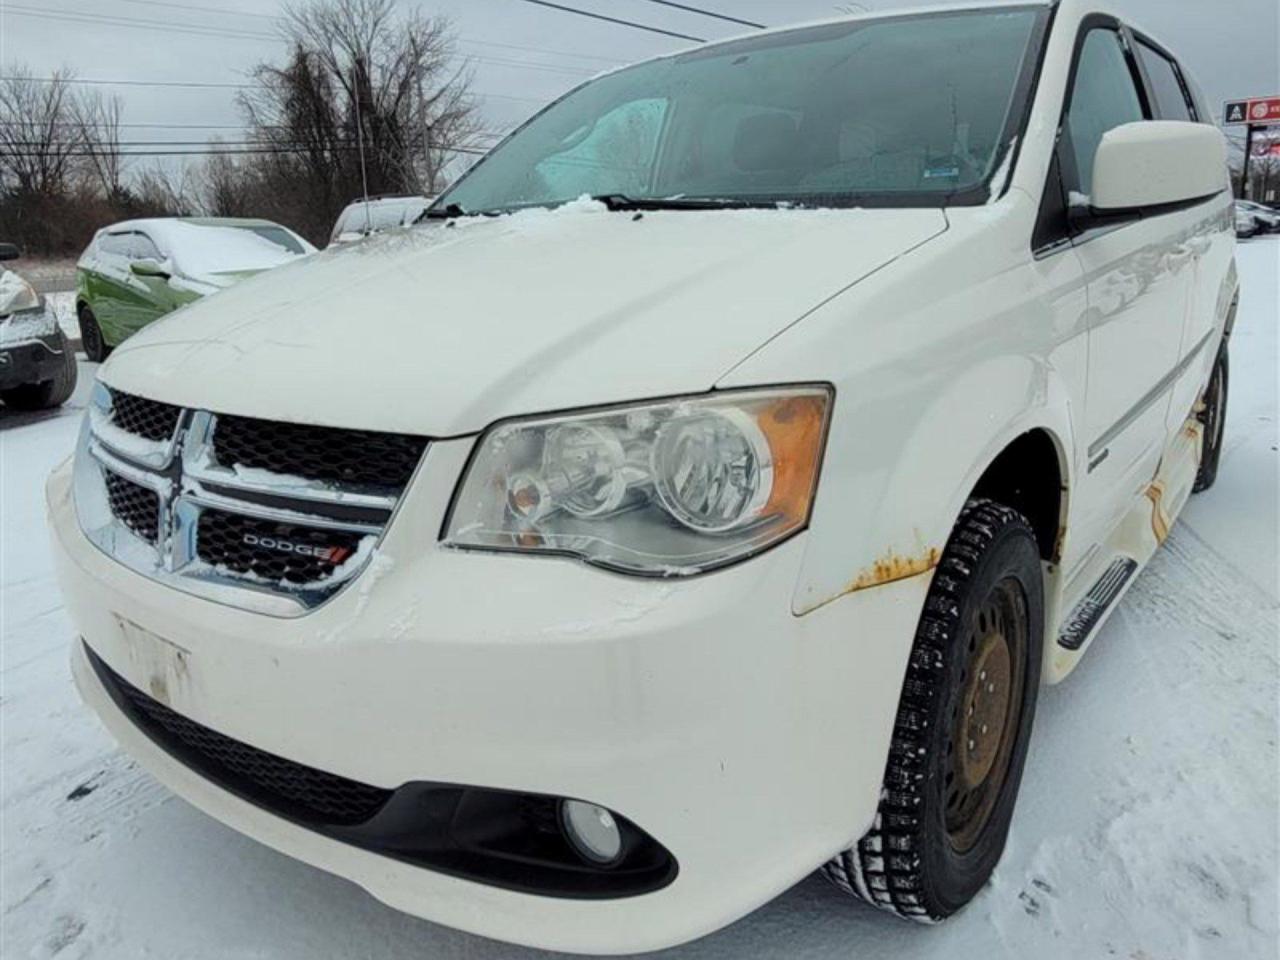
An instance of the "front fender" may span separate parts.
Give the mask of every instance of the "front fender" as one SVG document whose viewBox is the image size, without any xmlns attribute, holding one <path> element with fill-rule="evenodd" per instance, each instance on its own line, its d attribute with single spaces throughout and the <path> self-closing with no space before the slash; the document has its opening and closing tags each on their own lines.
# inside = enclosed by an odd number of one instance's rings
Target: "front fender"
<svg viewBox="0 0 1280 960">
<path fill-rule="evenodd" d="M 1077 259 L 1071 254 L 1036 261 L 1028 251 L 1037 205 L 1016 191 L 999 204 L 952 216 L 949 231 L 884 268 L 791 327 L 723 378 L 721 386 L 826 379 L 837 386 L 834 412 L 810 528 L 805 562 L 794 594 L 793 612 L 800 617 L 853 592 L 930 572 L 937 563 L 963 505 L 988 466 L 1018 436 L 1037 427 L 1049 434 L 1059 455 L 1059 477 L 1070 489 L 1075 464 L 1073 419 L 1082 412 L 1071 399 L 1083 397 L 1087 358 L 1087 295 Z"/>
<path fill-rule="evenodd" d="M 838 408 L 831 428 L 848 439 L 830 444 L 809 536 L 809 548 L 792 607 L 795 615 L 804 615 L 847 594 L 883 583 L 927 573 L 935 566 L 967 498 L 987 468 L 1013 440 L 1032 429 L 1048 432 L 1059 454 L 1059 469 L 1069 490 L 1071 477 L 1069 452 L 1074 439 L 1065 386 L 1050 365 L 1024 356 L 1006 355 L 977 362 L 936 393 Z"/>
</svg>

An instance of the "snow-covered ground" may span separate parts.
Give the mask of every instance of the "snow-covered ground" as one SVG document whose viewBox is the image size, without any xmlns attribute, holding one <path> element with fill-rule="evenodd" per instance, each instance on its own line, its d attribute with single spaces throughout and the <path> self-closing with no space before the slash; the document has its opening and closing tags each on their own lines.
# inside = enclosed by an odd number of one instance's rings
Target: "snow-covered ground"
<svg viewBox="0 0 1280 960">
<path fill-rule="evenodd" d="M 1226 448 L 1217 487 L 1192 501 L 1165 548 L 1134 587 L 1076 674 L 1064 685 L 1044 691 L 1011 845 L 993 883 L 966 913 L 937 928 L 914 927 L 859 907 L 813 876 L 737 925 L 671 954 L 689 958 L 1021 958 L 1087 960 L 1266 960 L 1277 956 L 1278 667 L 1277 498 L 1277 325 L 1280 321 L 1280 238 L 1242 245 L 1243 303 L 1235 337 Z M 42 419 L 0 417 L 0 628 L 1 813 L 0 954 L 6 958 L 397 958 L 520 958 L 538 954 L 420 922 L 383 907 L 355 887 L 249 841 L 167 794 L 120 752 L 76 699 L 66 665 L 72 630 L 56 590 L 45 540 L 41 486 L 45 475 L 71 449 L 92 368 L 84 365 L 78 399 L 60 414 Z"/>
</svg>

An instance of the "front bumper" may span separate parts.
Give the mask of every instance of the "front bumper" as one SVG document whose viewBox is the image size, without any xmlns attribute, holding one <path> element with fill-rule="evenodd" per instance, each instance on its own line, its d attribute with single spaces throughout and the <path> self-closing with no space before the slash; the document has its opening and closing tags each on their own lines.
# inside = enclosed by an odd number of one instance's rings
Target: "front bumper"
<svg viewBox="0 0 1280 960">
<path fill-rule="evenodd" d="M 471 441 L 435 443 L 373 562 L 346 590 L 303 618 L 272 618 L 186 595 L 134 573 L 104 555 L 80 533 L 71 499 L 69 466 L 54 472 L 47 489 L 55 556 L 71 615 L 90 648 L 119 676 L 197 723 L 290 760 L 387 789 L 422 780 L 588 799 L 620 812 L 671 851 L 680 867 L 674 882 L 652 893 L 607 900 L 542 896 L 460 879 L 354 847 L 282 819 L 206 780 L 155 744 L 112 701 L 77 643 L 74 673 L 83 696 L 125 748 L 169 787 L 211 815 L 287 854 L 355 881 L 381 900 L 412 914 L 491 937 L 551 949 L 612 954 L 662 948 L 714 931 L 777 895 L 864 832 L 876 809 L 898 692 L 928 576 L 861 591 L 799 619 L 789 612 L 805 540 L 801 536 L 748 563 L 691 581 L 658 582 L 615 576 L 569 561 L 452 552 L 436 546 L 437 528 Z"/>
<path fill-rule="evenodd" d="M 7 390 L 26 384 L 40 383 L 53 379 L 63 364 L 63 351 L 69 348 L 60 334 L 55 333 L 16 342 L 0 344 L 0 391 Z"/>
</svg>

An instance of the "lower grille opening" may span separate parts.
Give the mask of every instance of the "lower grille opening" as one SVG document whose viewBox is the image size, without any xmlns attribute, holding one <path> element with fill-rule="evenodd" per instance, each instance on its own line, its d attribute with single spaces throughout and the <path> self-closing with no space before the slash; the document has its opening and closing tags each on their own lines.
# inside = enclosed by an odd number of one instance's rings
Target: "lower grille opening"
<svg viewBox="0 0 1280 960">
<path fill-rule="evenodd" d="M 312 584 L 330 577 L 342 564 L 356 555 L 362 539 L 358 534 L 284 523 L 207 508 L 200 516 L 197 531 L 197 556 L 206 563 L 274 583 L 286 583 L 301 586 Z"/>
<path fill-rule="evenodd" d="M 293 815 L 315 823 L 350 825 L 365 822 L 378 812 L 391 796 L 391 792 L 287 760 L 225 736 L 186 718 L 120 680 L 120 688 L 136 710 L 148 721 L 151 734 L 158 739 L 164 739 L 177 753 L 187 753 L 197 760 L 193 764 L 211 778 L 223 783 L 236 784 L 242 792 L 269 800 L 271 806 L 288 810 Z"/>
<path fill-rule="evenodd" d="M 156 492 L 110 471 L 104 471 L 109 505 L 114 516 L 141 538 L 155 545 L 158 539 L 160 498 Z"/>
<path fill-rule="evenodd" d="M 84 652 L 100 683 L 120 711 L 158 747 L 208 781 L 277 816 L 332 839 L 400 861 L 488 885 L 545 896 L 580 899 L 614 899 L 644 894 L 670 885 L 679 871 L 676 860 L 660 843 L 624 817 L 617 816 L 624 852 L 616 864 L 605 867 L 585 862 L 564 835 L 557 816 L 563 797 L 414 780 L 393 790 L 376 787 L 292 761 L 221 734 L 170 709 L 127 682 L 85 645 Z"/>
</svg>

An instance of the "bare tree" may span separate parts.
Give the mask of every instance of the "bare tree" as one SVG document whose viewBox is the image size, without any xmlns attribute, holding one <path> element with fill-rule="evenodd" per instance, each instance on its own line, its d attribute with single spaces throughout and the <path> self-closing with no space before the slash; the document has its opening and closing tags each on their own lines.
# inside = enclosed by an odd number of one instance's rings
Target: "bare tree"
<svg viewBox="0 0 1280 960">
<path fill-rule="evenodd" d="M 87 171 L 108 200 L 117 200 L 126 194 L 123 177 L 123 158 L 120 147 L 120 126 L 122 111 L 122 102 L 118 96 L 104 97 L 96 91 L 72 98 L 71 107 L 80 141 L 84 148 Z"/>
<path fill-rule="evenodd" d="M 217 150 L 218 140 L 211 140 L 209 145 L 216 150 L 205 162 L 198 175 L 200 200 L 203 208 L 212 216 L 239 217 L 253 213 L 251 192 L 247 187 L 247 174 L 229 153 Z"/>
<path fill-rule="evenodd" d="M 132 202 L 138 216 L 190 216 L 196 214 L 200 207 L 198 186 L 193 182 L 192 174 L 186 166 L 175 168 L 156 164 L 139 172 L 134 182 Z"/>
<path fill-rule="evenodd" d="M 70 83 L 73 74 L 65 70 L 55 71 L 48 81 L 36 78 L 25 65 L 14 64 L 7 68 L 5 77 L 0 80 L 0 175 L 7 190 L 30 196 L 61 196 L 66 192 L 75 167 L 84 153 Z"/>
<path fill-rule="evenodd" d="M 467 143 L 475 132 L 469 70 L 454 62 L 452 31 L 447 21 L 417 12 L 399 14 L 392 0 L 321 0 L 287 10 L 281 28 L 292 52 L 286 65 L 261 64 L 255 72 L 256 87 L 239 98 L 252 138 L 266 152 L 237 167 L 262 190 L 269 210 L 315 239 L 322 238 L 340 208 L 362 193 L 436 193 L 453 148 Z"/>
</svg>

